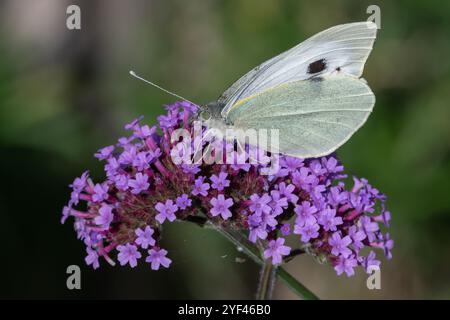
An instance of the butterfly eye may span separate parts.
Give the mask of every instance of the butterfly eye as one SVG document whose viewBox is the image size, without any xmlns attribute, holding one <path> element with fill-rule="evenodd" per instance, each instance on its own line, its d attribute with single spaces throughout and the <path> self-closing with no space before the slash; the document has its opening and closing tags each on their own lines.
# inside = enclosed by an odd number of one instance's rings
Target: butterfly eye
<svg viewBox="0 0 450 320">
<path fill-rule="evenodd" d="M 206 110 L 202 110 L 200 113 L 200 115 L 199 115 L 202 120 L 209 120 L 211 118 L 211 114 L 210 112 Z"/>
</svg>

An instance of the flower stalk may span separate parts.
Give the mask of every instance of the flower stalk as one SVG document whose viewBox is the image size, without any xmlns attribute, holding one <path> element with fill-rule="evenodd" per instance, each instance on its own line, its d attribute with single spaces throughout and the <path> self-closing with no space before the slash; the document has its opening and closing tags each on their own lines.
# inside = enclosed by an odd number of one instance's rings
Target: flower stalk
<svg viewBox="0 0 450 320">
<path fill-rule="evenodd" d="M 245 254 L 256 263 L 264 268 L 265 262 L 257 248 L 250 242 L 247 239 L 242 233 L 227 230 L 210 222 L 206 222 L 205 227 L 213 229 L 223 236 L 235 245 L 239 250 Z M 277 267 L 275 272 L 277 277 L 295 294 L 300 298 L 306 300 L 318 300 L 319 298 L 310 290 L 303 285 L 282 267 Z M 257 293 L 257 298 L 259 298 L 261 294 Z"/>
<path fill-rule="evenodd" d="M 276 267 L 274 267 L 270 261 L 265 261 L 261 267 L 260 276 L 258 287 L 256 295 L 256 300 L 271 300 L 273 292 L 275 283 L 276 271 Z"/>
</svg>

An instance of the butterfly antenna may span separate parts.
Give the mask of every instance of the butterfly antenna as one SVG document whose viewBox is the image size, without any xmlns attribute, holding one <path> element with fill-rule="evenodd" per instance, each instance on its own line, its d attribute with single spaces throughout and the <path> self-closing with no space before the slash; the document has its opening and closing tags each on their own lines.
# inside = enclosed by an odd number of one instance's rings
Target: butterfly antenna
<svg viewBox="0 0 450 320">
<path fill-rule="evenodd" d="M 135 73 L 135 72 L 131 70 L 129 71 L 130 75 L 131 75 L 136 78 L 143 81 L 144 82 L 157 88 L 173 96 L 186 101 L 194 105 L 198 105 L 197 104 L 181 96 L 162 87 L 150 81 L 143 78 Z"/>
</svg>

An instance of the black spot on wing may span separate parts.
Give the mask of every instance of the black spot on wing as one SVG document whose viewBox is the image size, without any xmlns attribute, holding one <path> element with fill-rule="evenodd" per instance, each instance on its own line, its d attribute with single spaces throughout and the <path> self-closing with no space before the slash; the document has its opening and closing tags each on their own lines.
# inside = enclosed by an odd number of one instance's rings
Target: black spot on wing
<svg viewBox="0 0 450 320">
<path fill-rule="evenodd" d="M 327 66 L 326 61 L 325 59 L 321 59 L 319 60 L 318 60 L 309 64 L 308 69 L 308 74 L 315 74 L 320 72 L 326 69 Z"/>
</svg>

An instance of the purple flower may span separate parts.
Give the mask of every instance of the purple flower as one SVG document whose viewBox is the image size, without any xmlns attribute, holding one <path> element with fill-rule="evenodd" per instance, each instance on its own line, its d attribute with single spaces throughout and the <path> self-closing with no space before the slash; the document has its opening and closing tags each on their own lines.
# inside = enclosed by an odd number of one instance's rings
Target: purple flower
<svg viewBox="0 0 450 320">
<path fill-rule="evenodd" d="M 319 232 L 320 226 L 315 222 L 308 222 L 307 224 L 301 227 L 297 225 L 295 226 L 294 231 L 295 234 L 300 234 L 301 236 L 301 241 L 305 243 L 309 242 L 312 239 L 316 239 L 319 235 L 318 230 Z"/>
<path fill-rule="evenodd" d="M 317 211 L 317 208 L 312 205 L 311 204 L 311 203 L 307 201 L 302 201 L 301 205 L 297 205 L 294 210 L 297 215 L 296 222 L 296 224 L 300 226 L 301 227 L 308 223 L 312 223 L 316 222 L 316 217 L 315 219 L 314 215 Z"/>
<path fill-rule="evenodd" d="M 266 239 L 268 235 L 265 226 L 258 226 L 250 229 L 249 236 L 249 240 L 254 243 L 256 243 L 257 238 L 262 239 Z"/>
<path fill-rule="evenodd" d="M 135 126 L 134 131 L 134 135 L 139 138 L 144 139 L 155 134 L 156 130 L 156 126 L 149 127 L 148 125 L 145 125 L 141 127 L 137 126 Z"/>
<path fill-rule="evenodd" d="M 119 146 L 125 149 L 126 148 L 128 147 L 130 142 L 134 140 L 134 137 L 128 137 L 130 138 L 124 137 L 122 137 L 118 139 L 118 146 Z"/>
<path fill-rule="evenodd" d="M 101 233 L 95 231 L 88 233 L 84 234 L 84 242 L 87 247 L 97 246 L 100 240 L 101 241 L 103 239 L 103 235 Z M 85 227 L 86 229 L 86 226 Z"/>
<path fill-rule="evenodd" d="M 144 230 L 140 228 L 139 228 L 135 230 L 135 235 L 136 233 L 137 237 L 135 241 L 141 248 L 146 249 L 150 246 L 154 246 L 155 245 L 155 241 L 152 236 L 154 234 L 154 230 L 149 226 L 146 226 Z"/>
<path fill-rule="evenodd" d="M 290 235 L 291 231 L 291 227 L 289 223 L 286 223 L 282 225 L 280 229 L 281 233 L 283 236 L 287 236 Z"/>
<path fill-rule="evenodd" d="M 311 186 L 310 190 L 311 198 L 313 198 L 314 201 L 318 201 L 322 200 L 323 196 L 322 193 L 326 191 L 326 189 L 325 185 L 320 184 L 318 185 Z"/>
<path fill-rule="evenodd" d="M 378 223 L 374 222 L 371 218 L 372 217 L 364 216 L 359 219 L 360 225 L 361 223 L 362 228 L 367 235 L 369 240 L 369 241 L 373 241 L 375 238 L 375 231 L 376 233 L 379 229 Z"/>
<path fill-rule="evenodd" d="M 364 246 L 363 242 L 362 241 L 366 238 L 366 234 L 356 226 L 351 226 L 349 229 L 348 234 L 351 238 L 353 242 L 353 246 L 357 251 L 361 250 Z"/>
<path fill-rule="evenodd" d="M 316 176 L 320 176 L 326 173 L 327 171 L 322 165 L 320 161 L 318 160 L 314 160 L 309 164 L 309 168 L 314 175 Z"/>
<path fill-rule="evenodd" d="M 88 177 L 88 171 L 86 171 L 79 177 L 75 178 L 75 179 L 71 185 L 68 185 L 75 191 L 81 192 L 86 186 Z"/>
<path fill-rule="evenodd" d="M 219 191 L 223 191 L 226 186 L 227 188 L 230 184 L 230 180 L 228 180 L 226 179 L 228 175 L 227 173 L 223 172 L 222 172 L 218 175 L 220 176 L 214 175 L 212 175 L 210 179 L 212 182 L 211 187 Z"/>
<path fill-rule="evenodd" d="M 138 194 L 148 189 L 150 185 L 148 182 L 148 178 L 147 174 L 143 174 L 139 172 L 135 175 L 135 179 L 130 179 L 128 182 L 129 187 L 133 190 L 130 191 L 134 194 Z"/>
<path fill-rule="evenodd" d="M 303 159 L 292 157 L 286 157 L 281 159 L 280 164 L 283 168 L 285 168 L 289 170 L 289 172 L 295 172 L 296 170 L 297 169 L 304 166 L 304 164 Z"/>
<path fill-rule="evenodd" d="M 182 195 L 176 198 L 176 205 L 177 205 L 179 209 L 184 210 L 192 205 L 192 200 L 188 198 L 188 195 L 186 194 L 182 194 Z"/>
<path fill-rule="evenodd" d="M 335 186 L 330 188 L 330 192 L 328 196 L 329 203 L 333 205 L 333 206 L 337 206 L 340 204 L 345 202 L 346 201 L 348 197 L 348 193 L 345 191 L 341 191 L 339 187 Z"/>
<path fill-rule="evenodd" d="M 221 215 L 224 220 L 225 220 L 231 217 L 232 215 L 231 211 L 227 208 L 230 208 L 233 204 L 233 200 L 230 198 L 226 199 L 223 194 L 219 194 L 217 198 L 212 198 L 210 201 L 211 205 L 213 206 L 210 210 L 211 215 L 215 217 L 216 216 Z"/>
<path fill-rule="evenodd" d="M 118 161 L 120 164 L 127 165 L 131 165 L 135 159 L 137 155 L 136 147 L 133 146 L 126 150 L 120 154 Z"/>
<path fill-rule="evenodd" d="M 148 251 L 149 255 L 146 259 L 146 262 L 151 263 L 151 269 L 153 270 L 157 270 L 160 268 L 160 264 L 161 265 L 166 268 L 168 268 L 172 261 L 168 258 L 166 257 L 167 253 L 167 251 L 163 249 L 158 249 L 160 250 L 154 249 L 152 249 Z"/>
<path fill-rule="evenodd" d="M 108 177 L 110 177 L 116 175 L 117 172 L 120 167 L 120 165 L 116 158 L 112 157 L 108 159 L 107 158 L 107 163 L 105 166 L 105 170 Z"/>
<path fill-rule="evenodd" d="M 374 267 L 379 267 L 381 263 L 379 260 L 376 260 L 376 255 L 374 251 L 370 251 L 370 252 L 367 257 L 363 258 L 363 264 L 364 268 L 367 273 L 371 273 L 373 271 Z"/>
<path fill-rule="evenodd" d="M 137 154 L 133 160 L 132 164 L 138 171 L 142 171 L 148 168 L 149 168 L 149 164 L 150 158 L 148 152 L 143 151 L 138 153 Z"/>
<path fill-rule="evenodd" d="M 262 216 L 261 214 L 253 213 L 248 216 L 248 223 L 250 227 L 257 227 L 261 225 L 262 223 Z"/>
<path fill-rule="evenodd" d="M 198 106 L 195 105 L 190 103 L 190 102 L 185 101 L 182 101 L 178 102 L 179 107 L 183 108 L 185 113 L 187 112 L 192 113 L 196 113 L 198 109 Z"/>
<path fill-rule="evenodd" d="M 165 204 L 158 202 L 155 206 L 156 210 L 159 212 L 155 217 L 158 222 L 162 224 L 166 219 L 171 222 L 173 222 L 176 218 L 175 213 L 178 209 L 177 205 L 174 204 L 172 200 L 166 200 Z"/>
<path fill-rule="evenodd" d="M 327 169 L 329 173 L 338 173 L 343 171 L 343 166 L 340 166 L 338 163 L 337 159 L 333 158 L 335 157 L 332 157 L 328 158 L 322 158 L 322 162 L 323 166 Z"/>
<path fill-rule="evenodd" d="M 175 117 L 170 115 L 168 116 L 158 116 L 157 120 L 158 120 L 159 123 L 161 128 L 168 129 L 169 129 L 177 125 L 178 119 L 178 117 Z"/>
<path fill-rule="evenodd" d="M 352 252 L 348 247 L 351 243 L 352 241 L 350 237 L 346 236 L 342 238 L 341 237 L 338 232 L 334 232 L 328 241 L 329 244 L 332 248 L 331 253 L 336 256 L 342 255 L 344 257 L 348 257 Z"/>
<path fill-rule="evenodd" d="M 261 196 L 261 198 L 258 194 L 254 194 L 250 196 L 251 203 L 249 207 L 250 211 L 257 213 L 255 214 L 270 213 L 272 208 L 268 205 L 271 201 L 272 200 L 270 196 L 266 193 Z"/>
<path fill-rule="evenodd" d="M 93 248 L 87 247 L 86 250 L 88 255 L 85 257 L 85 261 L 87 265 L 92 265 L 93 268 L 96 269 L 99 267 L 99 260 L 98 262 L 99 256 L 96 250 L 91 249 Z"/>
<path fill-rule="evenodd" d="M 357 177 L 353 177 L 354 185 L 351 191 L 352 193 L 356 193 L 360 191 L 365 185 L 365 179 L 358 179 Z"/>
<path fill-rule="evenodd" d="M 270 194 L 272 199 L 272 200 L 269 204 L 273 211 L 274 215 L 278 215 L 282 213 L 288 206 L 288 201 L 287 197 L 282 197 L 279 191 L 275 190 L 272 190 Z"/>
<path fill-rule="evenodd" d="M 147 159 L 149 163 L 151 163 L 155 160 L 159 158 L 162 154 L 160 148 L 156 148 L 156 149 L 148 151 L 147 154 Z"/>
<path fill-rule="evenodd" d="M 282 263 L 282 257 L 290 254 L 291 248 L 287 246 L 284 246 L 285 240 L 284 238 L 278 238 L 278 239 L 270 241 L 267 248 L 264 252 L 264 258 L 267 259 L 271 257 L 272 257 L 272 262 L 274 265 L 278 265 Z"/>
<path fill-rule="evenodd" d="M 140 121 L 141 121 L 143 117 L 141 115 L 140 117 L 135 119 L 129 123 L 124 126 L 125 129 L 128 130 L 133 129 L 133 130 L 138 126 Z"/>
<path fill-rule="evenodd" d="M 292 174 L 292 180 L 294 184 L 295 185 L 305 190 L 309 190 L 311 186 L 317 182 L 317 177 L 313 175 L 309 169 L 305 167 L 303 167 L 296 171 Z"/>
<path fill-rule="evenodd" d="M 199 195 L 199 194 L 203 196 L 207 196 L 208 192 L 206 191 L 210 189 L 210 185 L 209 184 L 204 182 L 205 177 L 201 176 L 200 176 L 195 180 L 194 185 L 194 187 L 192 191 L 192 194 L 195 196 Z"/>
<path fill-rule="evenodd" d="M 114 176 L 113 180 L 117 189 L 123 191 L 127 190 L 129 187 L 129 183 L 127 175 L 123 174 L 119 174 L 119 175 Z"/>
<path fill-rule="evenodd" d="M 277 178 L 283 178 L 289 176 L 290 172 L 289 169 L 281 167 L 279 167 L 275 174 L 272 175 L 270 179 L 273 180 L 275 180 Z"/>
<path fill-rule="evenodd" d="M 108 197 L 108 185 L 105 183 L 101 183 L 103 184 L 96 184 L 93 189 L 94 191 L 93 195 L 92 196 L 92 200 L 95 202 L 100 202 L 107 199 Z"/>
<path fill-rule="evenodd" d="M 383 222 L 387 228 L 388 227 L 390 226 L 391 215 L 389 211 L 385 210 L 380 215 L 376 216 L 373 217 L 374 221 L 379 222 Z"/>
<path fill-rule="evenodd" d="M 201 171 L 201 170 L 198 165 L 196 165 L 182 164 L 181 166 L 183 170 L 184 173 L 190 174 L 194 174 L 194 175 Z"/>
<path fill-rule="evenodd" d="M 74 205 L 78 205 L 79 201 L 79 199 L 81 192 L 76 190 L 75 190 L 71 192 L 70 202 L 69 204 L 70 206 Z"/>
<path fill-rule="evenodd" d="M 354 275 L 354 269 L 357 265 L 357 260 L 352 256 L 345 258 L 347 257 L 340 256 L 338 260 L 337 264 L 334 268 L 336 271 L 338 275 L 340 275 L 345 272 L 348 277 Z"/>
<path fill-rule="evenodd" d="M 391 259 L 392 257 L 391 249 L 392 251 L 394 244 L 394 242 L 390 237 L 389 233 L 386 233 L 384 237 L 384 241 L 383 248 L 385 253 L 385 257 L 386 255 L 387 259 Z"/>
<path fill-rule="evenodd" d="M 141 258 L 141 254 L 138 250 L 136 246 L 128 243 L 126 244 L 117 246 L 117 250 L 119 251 L 118 258 L 119 261 L 122 266 L 127 264 L 128 263 L 133 269 L 137 264 L 137 259 Z"/>
<path fill-rule="evenodd" d="M 70 207 L 66 206 L 64 206 L 62 212 L 62 216 L 60 221 L 62 225 L 63 224 L 64 224 L 67 219 L 70 215 Z"/>
<path fill-rule="evenodd" d="M 342 224 L 344 222 L 343 221 L 341 217 L 335 217 L 336 213 L 336 209 L 327 208 L 323 210 L 322 210 L 319 215 L 318 222 L 321 226 L 322 225 L 325 231 L 335 231 L 337 230 L 337 226 Z"/>
<path fill-rule="evenodd" d="M 275 227 L 278 223 L 277 218 L 276 220 L 276 215 L 275 215 L 271 213 L 263 213 L 261 216 L 261 221 L 262 223 L 267 225 L 271 227 Z"/>
<path fill-rule="evenodd" d="M 278 189 L 281 195 L 284 195 L 288 200 L 290 202 L 294 204 L 297 204 L 299 198 L 297 195 L 293 194 L 294 189 L 295 191 L 295 186 L 291 184 L 287 185 L 286 184 L 285 182 L 281 182 L 278 186 Z"/>
<path fill-rule="evenodd" d="M 98 150 L 98 152 L 94 155 L 97 159 L 101 160 L 104 160 L 110 157 L 112 154 L 115 148 L 113 145 L 102 148 L 103 149 Z"/>
<path fill-rule="evenodd" d="M 99 210 L 99 214 L 96 218 L 95 216 L 94 222 L 103 229 L 108 229 L 110 225 L 110 224 L 113 220 L 114 216 L 112 212 L 113 208 L 109 205 L 105 204 L 102 204 L 101 208 Z"/>
</svg>

